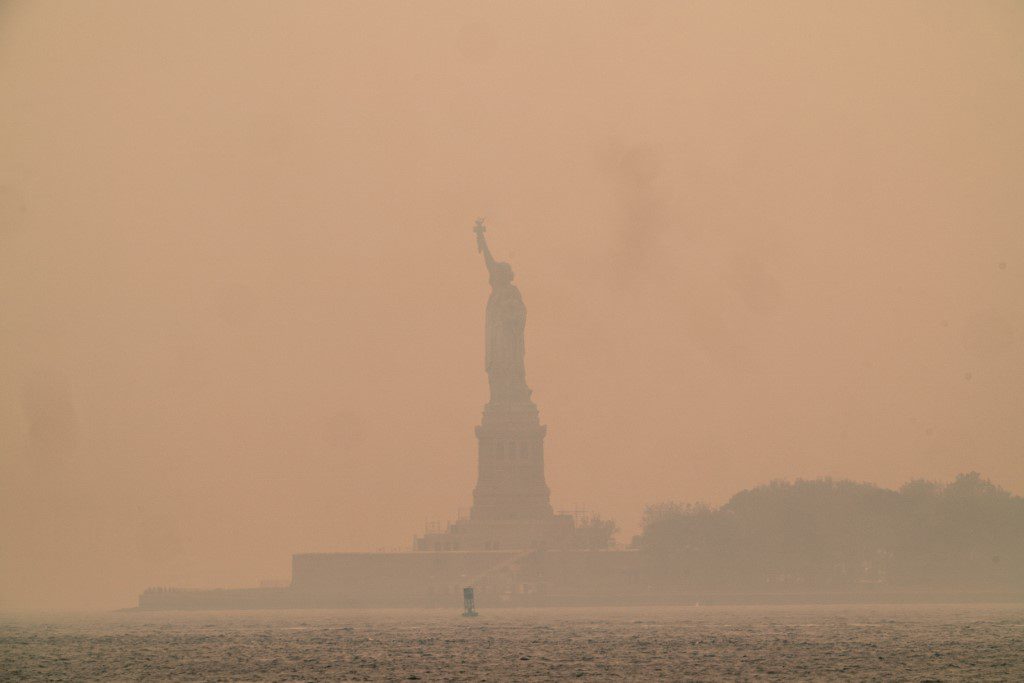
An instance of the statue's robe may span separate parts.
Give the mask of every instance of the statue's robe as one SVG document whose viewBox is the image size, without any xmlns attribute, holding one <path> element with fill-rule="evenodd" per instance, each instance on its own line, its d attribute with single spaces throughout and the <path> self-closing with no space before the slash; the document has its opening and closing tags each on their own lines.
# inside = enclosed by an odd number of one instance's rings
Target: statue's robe
<svg viewBox="0 0 1024 683">
<path fill-rule="evenodd" d="M 524 337 L 526 309 L 518 288 L 510 284 L 493 287 L 486 307 L 485 356 L 485 368 L 489 379 L 492 401 L 528 400 L 530 393 L 525 380 L 525 342 Z"/>
</svg>

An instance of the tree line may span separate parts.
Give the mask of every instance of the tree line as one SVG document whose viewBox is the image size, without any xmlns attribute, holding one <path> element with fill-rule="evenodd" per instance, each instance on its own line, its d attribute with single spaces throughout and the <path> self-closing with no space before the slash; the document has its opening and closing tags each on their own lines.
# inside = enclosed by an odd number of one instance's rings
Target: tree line
<svg viewBox="0 0 1024 683">
<path fill-rule="evenodd" d="M 642 532 L 632 541 L 642 554 L 648 581 L 673 587 L 771 590 L 832 589 L 880 586 L 898 589 L 1024 590 L 1024 498 L 1014 496 L 974 472 L 960 475 L 947 485 L 916 479 L 895 490 L 844 480 L 778 481 L 738 493 L 718 509 L 702 504 L 667 503 L 649 506 L 644 513 Z"/>
</svg>

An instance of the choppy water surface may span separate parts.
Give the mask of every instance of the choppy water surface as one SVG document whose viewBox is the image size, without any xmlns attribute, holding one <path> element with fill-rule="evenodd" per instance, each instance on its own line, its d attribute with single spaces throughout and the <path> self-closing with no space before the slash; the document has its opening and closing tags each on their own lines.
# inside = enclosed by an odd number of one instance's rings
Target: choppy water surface
<svg viewBox="0 0 1024 683">
<path fill-rule="evenodd" d="M 582 677 L 596 679 L 759 679 L 774 678 L 951 680 L 1024 680 L 1024 605 L 936 606 L 693 607 L 640 609 L 492 610 L 473 620 L 459 616 L 458 611 L 308 611 L 184 613 L 124 613 L 60 616 L 0 616 L 0 678 L 7 680 L 169 680 L 314 680 L 327 679 L 520 680 Z"/>
</svg>

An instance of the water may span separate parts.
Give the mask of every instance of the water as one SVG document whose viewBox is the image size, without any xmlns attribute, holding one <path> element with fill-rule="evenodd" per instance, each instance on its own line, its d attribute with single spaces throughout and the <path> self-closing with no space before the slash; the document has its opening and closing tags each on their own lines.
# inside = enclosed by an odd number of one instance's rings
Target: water
<svg viewBox="0 0 1024 683">
<path fill-rule="evenodd" d="M 747 679 L 1024 680 L 1024 605 L 951 605 L 943 606 L 810 606 L 491 610 L 474 619 L 461 618 L 458 611 L 288 611 L 195 613 L 122 613 L 56 616 L 0 616 L 0 677 L 4 680 L 357 680 L 378 679 L 467 680 L 626 679 Z"/>
</svg>

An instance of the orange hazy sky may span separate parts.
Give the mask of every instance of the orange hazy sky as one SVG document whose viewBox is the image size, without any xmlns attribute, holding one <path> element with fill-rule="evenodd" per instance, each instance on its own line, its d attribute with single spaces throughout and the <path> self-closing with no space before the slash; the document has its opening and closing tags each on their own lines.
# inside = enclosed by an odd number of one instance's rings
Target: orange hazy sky
<svg viewBox="0 0 1024 683">
<path fill-rule="evenodd" d="M 446 520 L 470 505 L 475 475 L 475 426 L 487 394 L 482 345 L 487 278 L 471 232 L 474 218 L 486 215 L 494 256 L 511 261 L 527 306 L 527 373 L 547 431 L 547 476 L 556 510 L 580 505 L 616 520 L 627 543 L 646 504 L 668 500 L 722 503 L 735 491 L 779 478 L 831 476 L 895 486 L 916 477 L 944 480 L 973 469 L 1018 494 L 1024 491 L 1024 5 L 1018 2 L 706 3 L 660 2 L 94 2 L 4 2 L 0 21 L 0 609 L 128 607 L 147 585 L 238 586 L 289 575 L 291 552 L 407 548 L 426 520 Z"/>
</svg>

